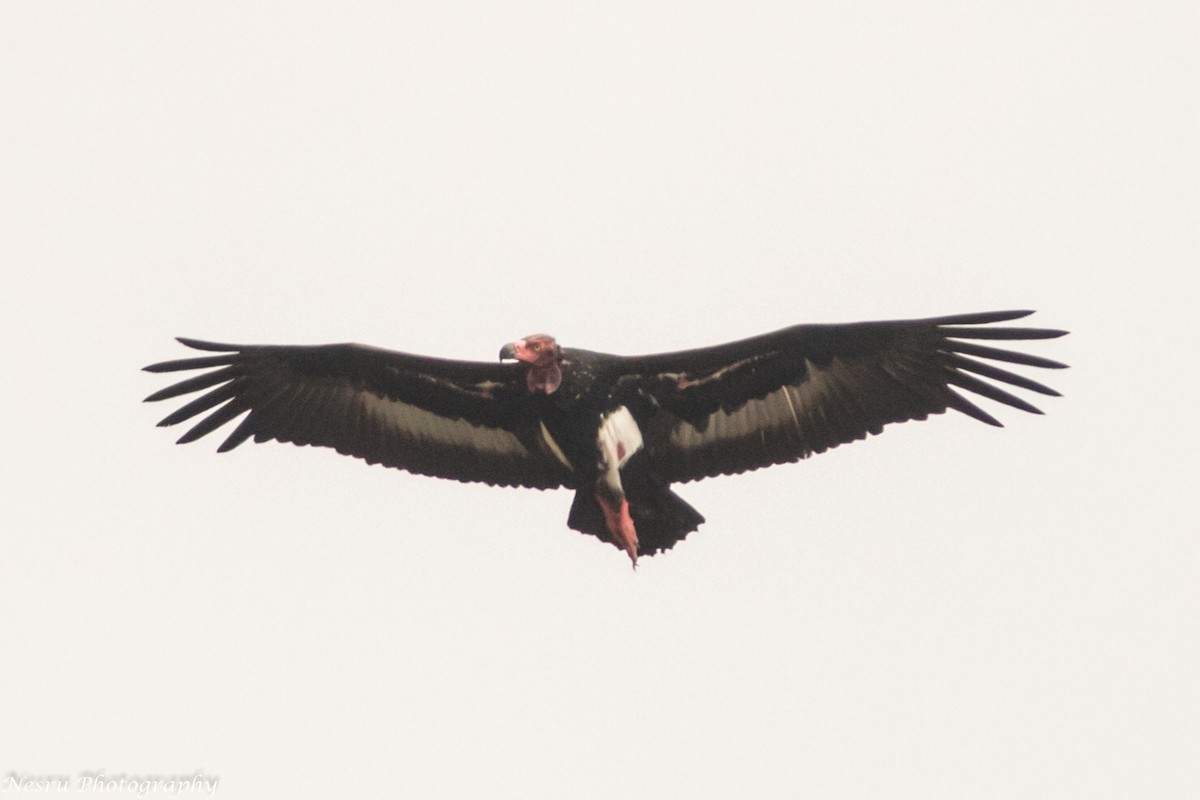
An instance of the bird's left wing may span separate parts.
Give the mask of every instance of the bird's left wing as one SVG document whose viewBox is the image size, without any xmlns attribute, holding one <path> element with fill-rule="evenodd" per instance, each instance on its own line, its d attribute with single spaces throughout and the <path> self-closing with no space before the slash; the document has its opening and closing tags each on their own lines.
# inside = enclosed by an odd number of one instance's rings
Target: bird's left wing
<svg viewBox="0 0 1200 800">
<path fill-rule="evenodd" d="M 702 349 L 619 359 L 621 397 L 639 419 L 647 451 L 656 472 L 668 481 L 688 481 L 788 462 L 879 432 L 887 423 L 915 420 L 954 409 L 993 426 L 1001 423 L 956 390 L 963 390 L 1031 413 L 1041 412 L 1000 385 L 1056 396 L 1055 390 L 995 365 L 998 361 L 1030 367 L 1061 368 L 1063 364 L 1021 352 L 987 346 L 970 341 L 1044 339 L 1063 335 L 1065 331 L 987 325 L 1028 316 L 1029 311 L 1004 311 L 926 319 L 831 325 L 800 325 L 741 341 Z"/>
<path fill-rule="evenodd" d="M 425 475 L 497 485 L 554 488 L 569 481 L 569 473 L 547 448 L 525 387 L 525 372 L 521 366 L 429 358 L 355 344 L 312 346 L 251 346 L 220 344 L 180 338 L 182 344 L 218 355 L 161 362 L 144 368 L 151 372 L 208 370 L 149 395 L 149 402 L 208 390 L 163 419 L 159 425 L 171 425 L 208 413 L 177 441 L 191 442 L 246 414 L 217 450 L 228 451 L 250 438 L 331 447 L 343 454 Z"/>
</svg>

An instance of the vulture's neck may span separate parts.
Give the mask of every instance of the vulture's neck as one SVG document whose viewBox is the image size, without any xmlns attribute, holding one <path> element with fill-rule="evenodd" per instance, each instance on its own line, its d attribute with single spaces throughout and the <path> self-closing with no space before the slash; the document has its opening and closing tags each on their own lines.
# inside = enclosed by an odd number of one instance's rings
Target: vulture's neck
<svg viewBox="0 0 1200 800">
<path fill-rule="evenodd" d="M 543 393 L 549 395 L 558 389 L 562 380 L 562 370 L 557 360 L 548 364 L 534 364 L 529 366 L 526 377 L 528 390 L 533 393 Z"/>
</svg>

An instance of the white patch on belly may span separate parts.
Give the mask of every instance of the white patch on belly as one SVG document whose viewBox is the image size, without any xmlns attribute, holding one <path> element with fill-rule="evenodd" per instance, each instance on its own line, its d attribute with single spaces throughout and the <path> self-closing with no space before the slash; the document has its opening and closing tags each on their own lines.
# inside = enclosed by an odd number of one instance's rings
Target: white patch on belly
<svg viewBox="0 0 1200 800">
<path fill-rule="evenodd" d="M 607 469 L 618 469 L 624 466 L 631 457 L 643 447 L 643 438 L 637 423 L 626 407 L 622 406 L 602 417 L 597 442 Z"/>
</svg>

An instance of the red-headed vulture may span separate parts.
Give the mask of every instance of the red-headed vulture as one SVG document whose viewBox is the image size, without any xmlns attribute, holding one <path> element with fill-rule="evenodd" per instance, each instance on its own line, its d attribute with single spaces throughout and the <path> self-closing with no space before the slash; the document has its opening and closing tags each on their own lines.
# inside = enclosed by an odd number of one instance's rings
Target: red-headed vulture
<svg viewBox="0 0 1200 800">
<path fill-rule="evenodd" d="M 1056 396 L 1054 389 L 998 366 L 996 362 L 1035 368 L 1062 368 L 1062 363 L 977 341 L 1050 339 L 1065 334 L 1061 330 L 993 325 L 1027 316 L 1031 311 L 1006 311 L 915 320 L 801 325 L 715 347 L 629 357 L 564 347 L 546 334 L 531 335 L 502 347 L 499 363 L 439 359 L 354 344 L 299 346 L 221 344 L 182 338 L 181 343 L 213 355 L 162 362 L 144 368 L 151 372 L 202 371 L 147 397 L 150 402 L 203 392 L 159 422 L 166 426 L 201 417 L 178 441 L 191 442 L 242 416 L 217 450 L 228 451 L 248 439 L 330 447 L 343 454 L 424 475 L 503 486 L 576 490 L 567 525 L 616 545 L 633 560 L 669 549 L 705 519 L 670 489 L 672 484 L 792 462 L 883 430 L 886 424 L 920 419 L 952 409 L 994 426 L 1001 424 L 962 392 L 1036 414 L 1038 409 L 1003 386 Z"/>
</svg>

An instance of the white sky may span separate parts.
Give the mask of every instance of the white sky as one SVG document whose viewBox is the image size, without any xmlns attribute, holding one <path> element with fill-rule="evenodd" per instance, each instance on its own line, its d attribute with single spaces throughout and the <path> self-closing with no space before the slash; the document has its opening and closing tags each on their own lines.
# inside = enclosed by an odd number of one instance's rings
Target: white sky
<svg viewBox="0 0 1200 800">
<path fill-rule="evenodd" d="M 1193 3 L 609 3 L 239 3 L 6 3 L 0 6 L 0 339 L 5 345 L 0 511 L 3 544 L 0 775 L 217 775 L 220 798 L 732 798 L 1179 798 L 1200 796 L 1200 548 L 1197 544 L 1194 313 L 1200 257 L 1200 14 Z M 1002 431 L 959 417 L 907 425 L 801 464 L 681 488 L 709 522 L 673 551 L 632 571 L 621 552 L 565 528 L 570 494 L 496 490 L 409 476 L 323 452 L 262 444 L 217 457 L 216 436 L 185 448 L 153 424 L 175 406 L 139 403 L 165 381 L 138 368 L 186 353 L 171 336 L 288 344 L 355 340 L 414 352 L 491 360 L 503 342 L 539 329 L 586 348 L 636 353 L 710 344 L 803 321 L 849 321 L 1034 307 L 1034 323 L 1075 332 L 1029 349 L 1075 367 L 1041 377 L 1064 392 L 1039 418 L 1001 407 Z"/>
</svg>

